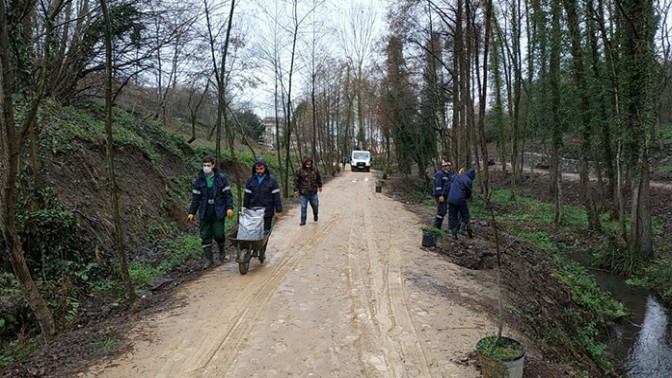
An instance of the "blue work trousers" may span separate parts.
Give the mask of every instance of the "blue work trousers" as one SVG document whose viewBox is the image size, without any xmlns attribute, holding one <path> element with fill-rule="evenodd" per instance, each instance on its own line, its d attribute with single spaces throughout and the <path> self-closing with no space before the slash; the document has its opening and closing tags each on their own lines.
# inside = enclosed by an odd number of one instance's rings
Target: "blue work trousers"
<svg viewBox="0 0 672 378">
<path fill-rule="evenodd" d="M 307 204 L 310 203 L 313 213 L 314 219 L 317 218 L 318 214 L 319 201 L 317 193 L 308 193 L 300 195 L 301 211 L 301 223 L 305 223 L 307 216 Z"/>
<path fill-rule="evenodd" d="M 465 202 L 457 205 L 453 204 L 449 204 L 448 210 L 449 220 L 449 226 L 451 230 L 455 230 L 459 228 L 459 223 L 460 219 L 458 219 L 458 212 L 460 216 L 462 223 L 469 223 L 470 217 L 468 207 L 466 201 Z"/>
</svg>

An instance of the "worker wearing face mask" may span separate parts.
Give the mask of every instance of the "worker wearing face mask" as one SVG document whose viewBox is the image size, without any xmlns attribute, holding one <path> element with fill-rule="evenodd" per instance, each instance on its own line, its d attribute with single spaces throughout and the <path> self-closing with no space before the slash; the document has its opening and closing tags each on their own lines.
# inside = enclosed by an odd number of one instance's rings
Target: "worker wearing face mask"
<svg viewBox="0 0 672 378">
<path fill-rule="evenodd" d="M 199 228 L 205 260 L 202 268 L 207 269 L 213 265 L 213 256 L 212 249 L 213 239 L 217 242 L 219 249 L 219 257 L 222 262 L 228 258 L 225 249 L 225 217 L 233 218 L 233 199 L 229 182 L 225 175 L 216 168 L 214 159 L 210 157 L 204 157 L 202 161 L 203 165 L 194 182 L 192 192 L 192 199 L 187 218 L 188 222 L 192 222 L 197 211 L 199 215 Z"/>
</svg>

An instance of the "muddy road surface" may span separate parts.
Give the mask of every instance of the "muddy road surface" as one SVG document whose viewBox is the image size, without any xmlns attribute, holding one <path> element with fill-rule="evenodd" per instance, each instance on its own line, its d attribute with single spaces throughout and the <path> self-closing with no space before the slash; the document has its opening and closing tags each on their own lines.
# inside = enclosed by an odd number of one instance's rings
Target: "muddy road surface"
<svg viewBox="0 0 672 378">
<path fill-rule="evenodd" d="M 436 254 L 421 249 L 420 220 L 400 203 L 374 190 L 375 174 L 348 171 L 326 184 L 320 196 L 319 222 L 313 222 L 310 212 L 306 226 L 299 226 L 299 207 L 292 209 L 276 224 L 268 244 L 267 259 L 262 266 L 255 258 L 247 275 L 240 275 L 235 261 L 216 266 L 202 277 L 178 290 L 172 299 L 176 305 L 166 311 L 139 319 L 129 335 L 132 345 L 125 354 L 98 363 L 79 375 L 83 377 L 282 377 L 292 376 L 339 377 L 476 377 L 481 375 L 469 360 L 478 339 L 495 331 L 496 326 L 479 307 L 466 304 L 477 303 L 479 297 L 492 301 L 496 290 L 478 283 L 462 269 Z"/>
</svg>

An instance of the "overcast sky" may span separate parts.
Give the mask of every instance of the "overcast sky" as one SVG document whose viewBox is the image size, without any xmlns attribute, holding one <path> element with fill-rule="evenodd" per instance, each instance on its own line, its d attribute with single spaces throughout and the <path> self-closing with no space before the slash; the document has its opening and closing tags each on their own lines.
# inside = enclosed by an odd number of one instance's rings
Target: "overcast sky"
<svg viewBox="0 0 672 378">
<path fill-rule="evenodd" d="M 330 57 L 339 60 L 344 60 L 347 55 L 361 55 L 364 48 L 368 51 L 367 60 L 378 59 L 375 43 L 383 36 L 387 29 L 385 22 L 385 12 L 386 0 L 330 0 L 324 1 L 300 0 L 299 18 L 305 17 L 300 26 L 301 41 L 297 42 L 297 56 L 295 64 L 295 75 L 293 79 L 292 97 L 296 99 L 300 97 L 310 71 L 308 64 L 311 45 L 315 34 L 317 55 Z M 237 10 L 238 16 L 234 15 L 234 23 L 237 18 L 242 19 L 241 24 L 254 25 L 241 31 L 248 35 L 248 41 L 255 54 L 254 59 L 265 59 L 259 50 L 268 50 L 275 36 L 272 19 L 277 16 L 279 23 L 291 27 L 292 23 L 291 13 L 292 9 L 291 3 L 275 0 L 259 0 L 255 2 L 243 2 Z M 242 100 L 254 104 L 253 111 L 261 117 L 273 115 L 273 73 L 271 64 L 267 58 L 265 64 L 254 73 L 265 84 L 253 89 L 249 88 L 238 94 Z M 291 32 L 280 31 L 278 36 L 282 44 L 281 52 L 283 69 L 288 70 L 291 50 Z M 361 35 L 362 31 L 370 32 L 369 44 L 361 46 L 361 38 L 356 37 L 352 32 L 358 28 L 357 35 Z M 313 3 L 323 3 L 313 11 L 309 11 Z"/>
</svg>

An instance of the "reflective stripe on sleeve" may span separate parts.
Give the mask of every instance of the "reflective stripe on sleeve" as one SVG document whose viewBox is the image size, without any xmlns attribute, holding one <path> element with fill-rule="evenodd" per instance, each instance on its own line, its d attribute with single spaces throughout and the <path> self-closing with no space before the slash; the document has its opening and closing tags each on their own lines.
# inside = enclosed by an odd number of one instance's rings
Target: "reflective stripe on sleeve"
<svg viewBox="0 0 672 378">
<path fill-rule="evenodd" d="M 229 186 L 225 187 L 222 189 L 222 192 L 229 191 L 231 190 L 231 187 Z"/>
<path fill-rule="evenodd" d="M 274 193 L 278 193 L 281 191 L 279 189 L 275 189 L 271 192 L 274 194 Z"/>
<path fill-rule="evenodd" d="M 251 190 L 246 188 L 244 191 L 247 193 L 250 193 L 251 195 L 252 191 Z"/>
<path fill-rule="evenodd" d="M 201 194 L 201 191 L 194 189 L 192 191 L 193 194 Z"/>
</svg>

